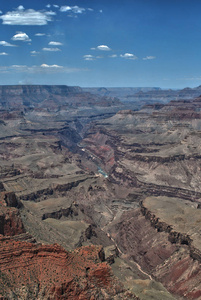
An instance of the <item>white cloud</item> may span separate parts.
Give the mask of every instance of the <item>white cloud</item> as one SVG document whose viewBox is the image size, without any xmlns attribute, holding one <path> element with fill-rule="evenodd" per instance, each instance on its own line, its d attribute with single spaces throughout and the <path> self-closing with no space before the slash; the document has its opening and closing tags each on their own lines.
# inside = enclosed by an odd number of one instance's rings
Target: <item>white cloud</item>
<svg viewBox="0 0 201 300">
<path fill-rule="evenodd" d="M 97 45 L 97 50 L 106 51 L 110 51 L 111 49 L 106 45 L 99 45 L 98 47 Z"/>
<path fill-rule="evenodd" d="M 60 42 L 58 42 L 52 41 L 48 43 L 48 45 L 55 46 L 59 46 L 64 45 Z"/>
<path fill-rule="evenodd" d="M 156 58 L 155 56 L 146 56 L 146 57 L 142 59 L 144 60 L 152 60 Z"/>
<path fill-rule="evenodd" d="M 63 68 L 63 66 L 55 65 L 57 64 L 51 65 L 43 64 L 39 67 L 46 68 Z"/>
<path fill-rule="evenodd" d="M 81 14 L 87 9 L 77 6 L 61 6 L 60 9 L 61 12 L 72 12 L 76 14 Z"/>
<path fill-rule="evenodd" d="M 48 11 L 47 10 L 46 15 L 50 15 L 51 16 L 56 15 L 56 13 L 52 11 Z"/>
<path fill-rule="evenodd" d="M 5 52 L 1 52 L 0 55 L 3 56 L 5 56 L 9 54 Z"/>
<path fill-rule="evenodd" d="M 104 10 L 99 10 L 100 13 L 104 12 L 102 11 Z"/>
<path fill-rule="evenodd" d="M 26 42 L 31 41 L 31 40 L 27 34 L 23 32 L 19 32 L 15 34 L 11 39 L 15 41 L 25 41 Z"/>
<path fill-rule="evenodd" d="M 91 61 L 95 60 L 95 57 L 92 55 L 85 55 L 83 56 L 84 60 Z"/>
<path fill-rule="evenodd" d="M 61 12 L 64 12 L 71 11 L 71 7 L 69 6 L 61 6 L 60 9 Z"/>
<path fill-rule="evenodd" d="M 49 4 L 47 4 L 46 7 L 49 8 L 52 6 Z"/>
<path fill-rule="evenodd" d="M 54 3 L 53 7 L 58 8 L 59 8 L 59 5 L 55 5 Z"/>
<path fill-rule="evenodd" d="M 1 16 L 0 17 L 3 21 L 3 24 L 6 25 L 46 25 L 52 20 L 50 16 L 48 15 L 52 15 L 53 12 L 43 11 L 36 11 L 33 9 L 29 9 L 25 10 L 23 6 L 21 4 L 15 11 L 11 11 Z"/>
<path fill-rule="evenodd" d="M 86 10 L 85 9 L 77 6 L 74 6 L 70 8 L 73 10 L 71 11 L 77 14 L 81 14 L 82 13 Z"/>
<path fill-rule="evenodd" d="M 115 54 L 111 55 L 108 57 L 115 58 L 118 56 Z"/>
<path fill-rule="evenodd" d="M 47 34 L 43 33 L 36 33 L 35 36 L 45 36 Z"/>
<path fill-rule="evenodd" d="M 3 13 L 0 9 L 0 14 L 2 14 Z"/>
<path fill-rule="evenodd" d="M 82 57 L 87 58 L 92 58 L 94 56 L 92 55 L 85 55 Z"/>
<path fill-rule="evenodd" d="M 40 66 L 34 65 L 33 66 L 21 65 L 2 66 L 0 66 L 0 73 L 19 73 L 36 74 L 40 73 L 44 74 L 63 73 L 71 73 L 83 71 L 86 71 L 86 69 L 71 68 L 57 65 L 55 64 L 51 65 L 45 64 L 41 64 Z"/>
<path fill-rule="evenodd" d="M 94 9 L 90 8 L 88 8 L 88 11 L 94 11 Z"/>
<path fill-rule="evenodd" d="M 5 41 L 0 41 L 0 45 L 2 46 L 11 47 L 16 47 L 16 45 L 11 44 Z"/>
<path fill-rule="evenodd" d="M 17 9 L 22 11 L 22 10 L 26 9 L 22 6 L 24 5 L 20 5 L 20 7 L 19 5 Z"/>
<path fill-rule="evenodd" d="M 39 54 L 41 52 L 35 51 L 30 51 L 31 54 Z"/>
<path fill-rule="evenodd" d="M 127 59 L 131 59 L 134 60 L 138 59 L 136 58 L 138 57 L 133 54 L 129 53 L 126 53 L 122 55 L 121 53 L 120 57 Z"/>
<path fill-rule="evenodd" d="M 62 51 L 58 48 L 44 48 L 41 50 L 46 51 L 53 52 Z"/>
<path fill-rule="evenodd" d="M 89 48 L 92 50 L 96 50 L 96 48 L 92 47 L 94 48 Z"/>
</svg>

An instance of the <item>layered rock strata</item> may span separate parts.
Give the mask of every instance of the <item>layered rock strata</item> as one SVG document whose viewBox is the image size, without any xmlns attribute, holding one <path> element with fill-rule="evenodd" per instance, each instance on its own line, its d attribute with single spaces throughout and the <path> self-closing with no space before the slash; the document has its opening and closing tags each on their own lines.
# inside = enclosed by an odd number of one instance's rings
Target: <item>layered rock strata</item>
<svg viewBox="0 0 201 300">
<path fill-rule="evenodd" d="M 0 220 L 0 294 L 1 299 L 76 299 L 138 299 L 132 292 L 126 292 L 120 282 L 113 276 L 110 266 L 105 262 L 105 255 L 101 246 L 91 246 L 79 248 L 72 252 L 68 252 L 58 245 L 46 245 L 36 244 L 34 240 L 29 236 L 25 234 L 24 228 L 17 208 L 8 206 L 8 204 L 12 206 L 14 204 L 6 200 L 12 196 L 3 192 L 0 195 L 1 202 L 0 211 L 1 211 Z"/>
</svg>

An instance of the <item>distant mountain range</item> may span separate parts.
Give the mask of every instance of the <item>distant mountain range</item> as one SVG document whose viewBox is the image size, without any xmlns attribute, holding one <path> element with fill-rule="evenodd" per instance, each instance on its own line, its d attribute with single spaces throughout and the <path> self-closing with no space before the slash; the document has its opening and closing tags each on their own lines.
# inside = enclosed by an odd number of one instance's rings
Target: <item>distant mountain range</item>
<svg viewBox="0 0 201 300">
<path fill-rule="evenodd" d="M 201 85 L 195 88 L 186 88 L 178 90 L 167 89 L 162 89 L 158 87 L 147 87 L 125 88 L 83 88 L 83 91 L 86 91 L 94 94 L 98 94 L 102 96 L 117 97 L 122 101 L 126 102 L 129 101 L 129 102 L 136 101 L 152 101 L 152 100 L 166 103 L 167 102 L 171 100 L 187 99 L 194 98 L 200 96 L 201 92 Z"/>
</svg>

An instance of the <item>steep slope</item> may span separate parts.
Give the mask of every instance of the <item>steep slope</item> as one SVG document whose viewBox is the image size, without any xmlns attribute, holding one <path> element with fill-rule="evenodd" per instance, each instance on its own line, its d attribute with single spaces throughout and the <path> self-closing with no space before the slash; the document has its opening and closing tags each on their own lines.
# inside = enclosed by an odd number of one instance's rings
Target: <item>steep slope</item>
<svg viewBox="0 0 201 300">
<path fill-rule="evenodd" d="M 0 209 L 1 213 L 0 218 L 0 281 L 1 299 L 92 299 L 138 299 L 132 293 L 126 292 L 120 283 L 112 274 L 111 269 L 105 261 L 105 255 L 101 246 L 91 246 L 79 248 L 70 253 L 65 250 L 56 244 L 52 245 L 46 245 L 36 244 L 34 240 L 30 236 L 26 234 L 17 208 L 7 206 L 17 204 L 13 201 L 8 201 L 8 199 L 15 200 L 15 196 L 1 192 L 0 197 L 1 204 Z"/>
</svg>

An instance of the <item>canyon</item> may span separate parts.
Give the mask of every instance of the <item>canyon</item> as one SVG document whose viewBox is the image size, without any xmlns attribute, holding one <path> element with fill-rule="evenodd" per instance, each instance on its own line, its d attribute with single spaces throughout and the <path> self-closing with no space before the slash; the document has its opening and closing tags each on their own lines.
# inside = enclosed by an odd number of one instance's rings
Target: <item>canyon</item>
<svg viewBox="0 0 201 300">
<path fill-rule="evenodd" d="M 201 87 L 170 92 L 156 88 L 132 89 L 86 88 L 62 86 L 19 86 L 0 86 L 0 273 L 1 299 L 159 299 L 201 299 L 201 245 L 200 241 L 201 203 L 201 103 Z"/>
</svg>

